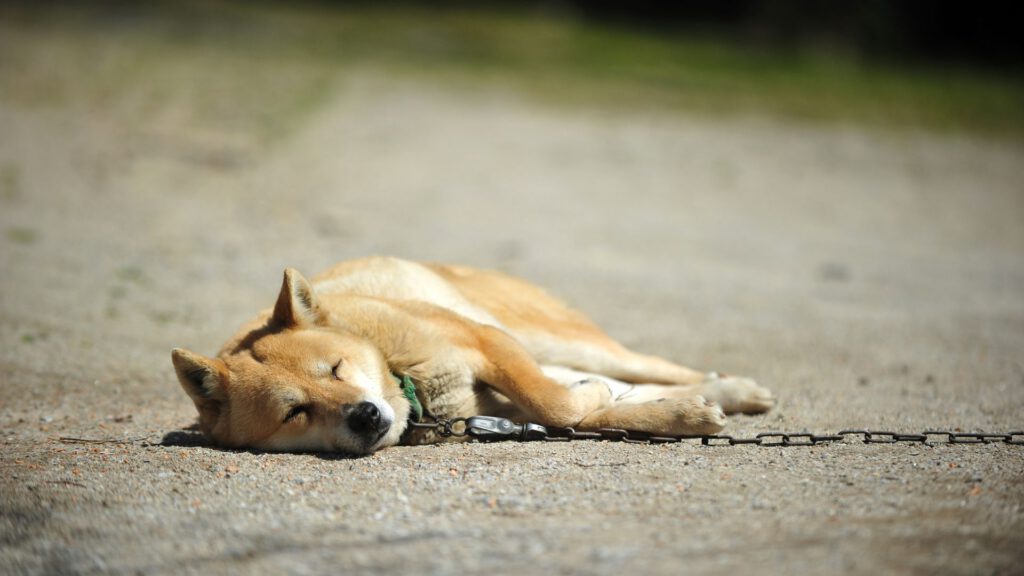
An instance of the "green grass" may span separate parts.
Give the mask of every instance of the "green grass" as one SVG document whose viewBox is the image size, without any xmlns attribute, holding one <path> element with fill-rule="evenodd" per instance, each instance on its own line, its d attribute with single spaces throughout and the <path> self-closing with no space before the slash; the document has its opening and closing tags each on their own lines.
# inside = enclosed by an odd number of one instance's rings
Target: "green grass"
<svg viewBox="0 0 1024 576">
<path fill-rule="evenodd" d="M 14 243 L 23 244 L 33 244 L 38 238 L 38 233 L 33 229 L 25 227 L 14 227 L 7 230 L 7 238 Z"/>
<path fill-rule="evenodd" d="M 262 142 L 284 135 L 324 101 L 348 72 L 371 70 L 459 87 L 511 90 L 554 106 L 672 110 L 700 114 L 752 113 L 823 122 L 850 122 L 886 127 L 969 132 L 1017 139 L 1024 135 L 1024 82 L 1020 77 L 992 75 L 961 68 L 904 68 L 873 64 L 829 54 L 774 54 L 758 52 L 711 37 L 649 35 L 616 26 L 588 24 L 556 16 L 450 10 L 350 8 L 316 5 L 296 8 L 277 3 L 199 2 L 146 5 L 115 10 L 76 7 L 0 12 L 0 99 L 38 106 L 70 106 L 100 115 L 127 119 L 170 132 L 243 134 Z"/>
</svg>

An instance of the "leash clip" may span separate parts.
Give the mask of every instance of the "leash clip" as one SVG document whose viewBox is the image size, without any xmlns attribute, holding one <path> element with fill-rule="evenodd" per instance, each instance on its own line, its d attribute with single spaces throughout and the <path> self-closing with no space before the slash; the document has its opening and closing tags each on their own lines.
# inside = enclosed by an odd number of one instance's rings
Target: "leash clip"
<svg viewBox="0 0 1024 576">
<path fill-rule="evenodd" d="M 531 423 L 517 424 L 506 418 L 487 416 L 472 416 L 466 420 L 466 434 L 483 441 L 516 438 L 520 440 L 534 440 L 544 438 L 547 434 L 546 427 Z"/>
</svg>

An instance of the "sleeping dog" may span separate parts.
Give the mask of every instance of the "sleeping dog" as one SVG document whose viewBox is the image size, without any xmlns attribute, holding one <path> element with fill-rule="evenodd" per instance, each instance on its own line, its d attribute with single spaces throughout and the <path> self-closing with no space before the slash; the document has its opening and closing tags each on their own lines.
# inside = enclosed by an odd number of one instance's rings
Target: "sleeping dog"
<svg viewBox="0 0 1024 576">
<path fill-rule="evenodd" d="M 344 262 L 309 281 L 293 269 L 287 269 L 276 304 L 242 327 L 212 359 L 180 348 L 172 351 L 172 360 L 181 385 L 196 405 L 202 432 L 220 446 L 278 451 L 331 451 L 365 454 L 396 444 L 419 444 L 440 440 L 432 431 L 409 428 L 409 419 L 454 418 L 483 414 L 580 430 L 617 428 L 663 435 L 712 435 L 724 427 L 726 413 L 761 413 L 773 407 L 772 393 L 749 379 L 700 372 L 660 358 L 627 350 L 585 317 L 530 283 L 498 272 L 380 257 Z"/>
</svg>

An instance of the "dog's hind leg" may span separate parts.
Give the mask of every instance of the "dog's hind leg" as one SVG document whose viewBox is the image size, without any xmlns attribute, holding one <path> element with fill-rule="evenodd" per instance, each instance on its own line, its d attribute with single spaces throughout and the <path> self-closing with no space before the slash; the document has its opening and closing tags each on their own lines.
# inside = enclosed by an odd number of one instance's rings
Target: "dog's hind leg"
<svg viewBox="0 0 1024 576">
<path fill-rule="evenodd" d="M 664 384 L 697 384 L 704 380 L 703 373 L 657 357 L 636 353 L 622 346 L 582 313 L 569 307 L 543 290 L 523 280 L 497 272 L 458 266 L 430 265 L 431 269 L 455 288 L 470 302 L 490 313 L 506 331 L 522 344 L 536 361 L 542 364 L 558 365 L 601 374 L 625 381 Z"/>
<path fill-rule="evenodd" d="M 721 403 L 727 411 L 759 412 L 771 407 L 771 394 L 751 380 L 744 378 L 726 378 L 704 373 L 655 356 L 637 353 L 622 346 L 582 313 L 572 309 L 532 284 L 501 273 L 455 266 L 434 265 L 430 268 L 449 282 L 468 300 L 493 315 L 504 329 L 523 346 L 532 358 L 540 364 L 561 366 L 603 376 L 626 383 L 643 384 L 680 385 Z"/>
<path fill-rule="evenodd" d="M 670 397 L 670 393 L 651 388 L 650 385 L 675 385 L 686 394 L 699 394 L 711 401 L 719 403 L 727 413 L 763 413 L 774 407 L 774 397 L 770 391 L 749 378 L 699 372 L 658 357 L 632 352 L 609 338 L 589 338 L 585 340 L 568 340 L 549 333 L 541 337 L 534 336 L 526 345 L 542 364 L 570 368 L 586 375 L 597 375 L 608 379 L 613 385 L 613 396 L 621 396 L 614 383 L 618 381 L 618 388 L 632 384 L 636 385 L 630 394 L 647 402 L 654 397 Z"/>
<path fill-rule="evenodd" d="M 537 333 L 515 334 L 540 364 L 563 366 L 587 372 L 599 374 L 626 382 L 677 385 L 694 385 L 705 381 L 706 374 L 661 358 L 631 351 L 603 334 L 588 334 L 586 338 L 572 339 L 551 333 Z"/>
<path fill-rule="evenodd" d="M 674 399 L 687 398 L 700 395 L 709 401 L 719 404 L 726 414 L 743 413 L 750 414 L 766 412 L 774 405 L 774 399 L 769 390 L 756 384 L 752 379 L 736 377 L 722 377 L 712 374 L 700 384 L 692 386 L 667 386 L 656 384 L 633 384 L 598 374 L 584 372 L 559 366 L 543 366 L 542 369 L 546 375 L 564 386 L 568 386 L 584 380 L 595 379 L 604 381 L 612 391 L 612 404 L 640 404 L 662 399 Z"/>
</svg>

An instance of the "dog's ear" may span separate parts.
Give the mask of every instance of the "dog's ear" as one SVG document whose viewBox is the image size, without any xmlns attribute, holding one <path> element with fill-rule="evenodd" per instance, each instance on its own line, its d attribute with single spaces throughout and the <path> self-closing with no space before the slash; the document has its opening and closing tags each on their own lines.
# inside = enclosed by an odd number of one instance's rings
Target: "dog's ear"
<svg viewBox="0 0 1024 576">
<path fill-rule="evenodd" d="M 221 402 L 226 399 L 225 388 L 227 384 L 228 372 L 226 364 L 220 359 L 213 359 L 182 349 L 177 348 L 172 350 L 172 360 L 181 386 L 194 402 L 201 415 L 211 409 L 218 409 Z"/>
<path fill-rule="evenodd" d="M 289 268 L 284 271 L 283 284 L 272 315 L 272 321 L 284 327 L 315 325 L 324 323 L 325 317 L 313 288 L 305 278 L 295 269 Z"/>
</svg>

